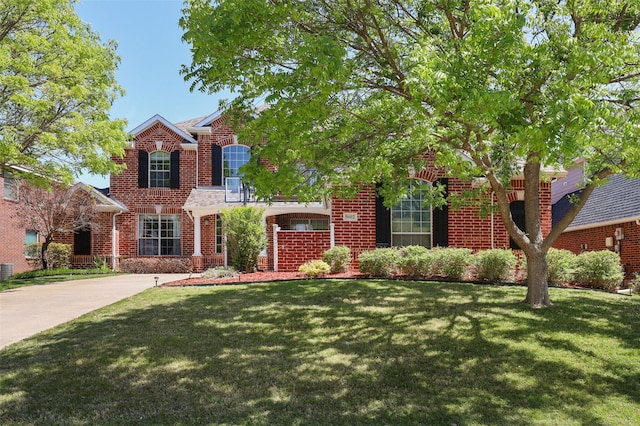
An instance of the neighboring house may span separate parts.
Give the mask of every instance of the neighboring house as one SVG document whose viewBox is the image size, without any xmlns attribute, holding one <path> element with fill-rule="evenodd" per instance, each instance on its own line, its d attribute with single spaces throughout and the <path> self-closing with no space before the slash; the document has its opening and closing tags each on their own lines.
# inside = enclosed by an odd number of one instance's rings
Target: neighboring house
<svg viewBox="0 0 640 426">
<path fill-rule="evenodd" d="M 6 278 L 13 273 L 23 272 L 32 269 L 28 262 L 29 260 L 26 255 L 26 245 L 39 241 L 39 235 L 33 230 L 27 229 L 19 224 L 15 217 L 15 209 L 19 200 L 17 194 L 17 187 L 15 177 L 9 172 L 2 172 L 0 175 L 0 185 L 3 191 L 2 199 L 0 197 L 0 265 L 2 265 L 2 278 Z"/>
<path fill-rule="evenodd" d="M 620 255 L 627 280 L 633 279 L 635 273 L 640 273 L 640 179 L 627 179 L 621 175 L 612 175 L 604 185 L 595 189 L 580 212 L 555 243 L 553 247 L 570 250 L 576 254 L 585 251 L 612 250 Z M 553 224 L 562 218 L 570 206 L 570 196 L 578 190 L 582 180 L 582 168 L 580 166 L 568 171 L 567 177 L 553 183 Z"/>
<path fill-rule="evenodd" d="M 121 207 L 119 211 L 106 214 L 105 222 L 112 221 L 114 226 L 93 231 L 91 253 L 86 255 L 117 259 L 137 257 L 191 257 L 196 271 L 228 263 L 220 217 L 221 209 L 247 204 L 264 208 L 268 245 L 260 259 L 260 269 L 293 271 L 306 261 L 320 258 L 325 250 L 335 245 L 349 245 L 355 260 L 362 251 L 381 247 L 417 244 L 429 247 L 439 246 L 464 247 L 475 249 L 510 246 L 510 239 L 497 214 L 482 218 L 473 207 L 456 211 L 448 208 L 434 210 L 422 204 L 418 195 L 388 210 L 376 196 L 374 185 L 365 186 L 354 199 L 333 198 L 312 203 L 299 203 L 294 200 L 274 202 L 270 204 L 256 202 L 237 170 L 250 159 L 251 150 L 238 139 L 222 114 L 216 113 L 209 116 L 174 124 L 157 114 L 131 131 L 134 138 L 123 159 L 115 159 L 126 164 L 127 170 L 112 178 L 107 197 Z M 447 185 L 448 193 L 470 189 L 470 184 L 449 176 L 442 170 L 430 166 L 415 173 L 415 178 L 430 183 L 437 181 Z M 543 184 L 540 196 L 544 232 L 549 232 L 551 225 L 551 185 Z M 521 221 L 523 217 L 523 180 L 515 178 L 510 198 L 515 216 Z"/>
</svg>

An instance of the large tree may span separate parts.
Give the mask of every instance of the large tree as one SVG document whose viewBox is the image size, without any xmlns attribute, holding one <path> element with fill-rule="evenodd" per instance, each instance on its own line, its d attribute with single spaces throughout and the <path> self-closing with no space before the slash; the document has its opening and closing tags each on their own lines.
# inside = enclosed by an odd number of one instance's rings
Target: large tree
<svg viewBox="0 0 640 426">
<path fill-rule="evenodd" d="M 409 170 L 421 167 L 421 152 L 435 151 L 438 164 L 447 168 L 452 175 L 468 178 L 485 176 L 506 229 L 527 256 L 528 274 L 526 303 L 538 307 L 549 306 L 546 252 L 583 206 L 595 186 L 612 173 L 640 176 L 640 118 L 638 114 L 640 63 L 639 33 L 640 2 L 633 0 L 307 0 L 188 0 L 181 23 L 186 41 L 192 45 L 193 63 L 183 68 L 184 77 L 192 81 L 193 89 L 212 91 L 231 88 L 238 96 L 229 106 L 244 111 L 260 102 L 272 105 L 257 116 L 244 115 L 243 137 L 262 137 L 269 142 L 254 148 L 256 160 L 248 174 L 263 194 L 282 189 L 312 195 L 327 183 L 334 188 L 347 182 L 384 182 L 388 195 L 402 196 Z M 545 168 L 570 167 L 576 157 L 587 158 L 586 185 L 566 216 L 547 236 L 542 233 L 539 191 Z M 526 233 L 511 218 L 508 196 L 512 176 L 524 175 Z M 277 171 L 263 169 L 259 158 L 268 158 Z M 325 179 L 308 179 L 310 171 Z"/>
<path fill-rule="evenodd" d="M 52 177 L 69 181 L 84 170 L 104 175 L 122 168 L 111 160 L 111 155 L 122 156 L 127 139 L 124 120 L 110 120 L 108 113 L 113 101 L 123 93 L 115 80 L 115 72 L 119 59 L 116 55 L 114 42 L 104 45 L 90 27 L 82 22 L 74 11 L 74 0 L 0 0 L 0 170 L 18 167 L 32 171 L 31 177 Z"/>
</svg>

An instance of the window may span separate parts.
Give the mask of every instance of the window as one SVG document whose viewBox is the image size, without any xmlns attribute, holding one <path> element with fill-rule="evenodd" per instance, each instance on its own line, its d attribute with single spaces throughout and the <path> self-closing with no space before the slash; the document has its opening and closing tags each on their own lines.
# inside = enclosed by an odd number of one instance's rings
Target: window
<svg viewBox="0 0 640 426">
<path fill-rule="evenodd" d="M 163 151 L 154 151 L 149 156 L 149 187 L 154 188 L 170 188 L 171 164 L 170 153 Z"/>
<path fill-rule="evenodd" d="M 217 214 L 215 218 L 215 252 L 218 253 L 222 253 L 223 251 L 223 245 L 222 224 L 222 220 L 221 215 Z"/>
<path fill-rule="evenodd" d="M 329 230 L 329 223 L 328 219 L 290 219 L 290 230 Z"/>
<path fill-rule="evenodd" d="M 427 187 L 428 183 L 421 181 L 415 181 L 410 184 L 408 196 L 402 200 L 391 209 L 391 246 L 403 246 L 416 245 L 431 248 L 431 205 L 425 204 Z"/>
<path fill-rule="evenodd" d="M 513 220 L 518 228 L 524 232 L 526 232 L 526 223 L 525 208 L 524 201 L 517 200 L 510 203 L 510 209 Z M 520 247 L 510 235 L 510 249 L 518 250 Z"/>
<path fill-rule="evenodd" d="M 139 241 L 138 254 L 141 256 L 176 256 L 180 255 L 180 216 L 176 215 L 139 215 Z"/>
<path fill-rule="evenodd" d="M 39 243 L 38 233 L 35 231 L 26 231 L 25 238 L 25 256 L 28 258 L 34 258 L 38 256 L 38 248 L 35 244 Z"/>
<path fill-rule="evenodd" d="M 4 173 L 4 198 L 8 200 L 18 200 L 17 187 L 17 183 L 15 178 L 8 173 Z"/>
<path fill-rule="evenodd" d="M 223 148 L 223 173 L 225 178 L 230 177 L 237 177 L 242 175 L 239 172 L 240 167 L 247 163 L 250 158 L 250 151 L 249 147 L 241 145 L 230 145 Z"/>
<path fill-rule="evenodd" d="M 84 228 L 75 231 L 74 236 L 73 247 L 74 255 L 91 255 L 91 232 L 90 228 Z"/>
</svg>

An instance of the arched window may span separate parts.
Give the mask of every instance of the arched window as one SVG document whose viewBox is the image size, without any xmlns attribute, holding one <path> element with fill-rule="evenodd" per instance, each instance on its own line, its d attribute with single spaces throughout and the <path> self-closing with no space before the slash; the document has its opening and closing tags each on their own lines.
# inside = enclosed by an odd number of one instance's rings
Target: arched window
<svg viewBox="0 0 640 426">
<path fill-rule="evenodd" d="M 229 145 L 223 148 L 223 174 L 225 178 L 230 177 L 237 177 L 242 175 L 239 172 L 240 167 L 247 163 L 250 158 L 250 148 L 243 145 Z"/>
<path fill-rule="evenodd" d="M 165 151 L 156 151 L 149 154 L 149 188 L 170 188 L 171 166 L 171 161 L 170 154 Z"/>
<path fill-rule="evenodd" d="M 429 183 L 421 180 L 413 180 L 409 187 L 408 196 L 391 208 L 391 246 L 402 246 L 417 245 L 430 248 L 432 245 L 431 236 L 432 230 L 432 215 L 431 206 L 425 202 L 428 199 L 426 193 L 429 189 Z"/>
<path fill-rule="evenodd" d="M 526 226 L 525 205 L 524 201 L 514 201 L 510 203 L 510 207 L 511 215 L 515 223 L 518 227 L 522 231 L 526 232 Z M 519 245 L 510 236 L 510 249 L 520 249 Z"/>
</svg>

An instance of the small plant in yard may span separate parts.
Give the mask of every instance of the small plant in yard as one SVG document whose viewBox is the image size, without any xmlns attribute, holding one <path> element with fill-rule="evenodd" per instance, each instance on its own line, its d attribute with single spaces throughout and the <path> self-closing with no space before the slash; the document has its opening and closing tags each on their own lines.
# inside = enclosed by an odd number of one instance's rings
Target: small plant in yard
<svg viewBox="0 0 640 426">
<path fill-rule="evenodd" d="M 440 276 L 451 279 L 459 279 L 463 278 L 472 259 L 471 249 L 463 248 L 436 248 L 431 251 L 432 260 L 432 275 Z"/>
<path fill-rule="evenodd" d="M 306 276 L 309 277 L 315 278 L 323 276 L 327 274 L 331 271 L 330 265 L 325 262 L 321 260 L 312 260 L 303 264 L 299 267 L 299 271 Z"/>
<path fill-rule="evenodd" d="M 620 257 L 617 253 L 606 250 L 600 251 L 584 252 L 576 256 L 573 263 L 574 269 L 574 282 L 577 284 L 599 289 L 613 291 L 622 283 L 624 277 Z"/>
<path fill-rule="evenodd" d="M 400 250 L 393 248 L 381 248 L 370 251 L 362 252 L 358 257 L 359 265 L 359 269 L 361 273 L 369 275 L 373 277 L 379 277 L 383 278 L 390 277 L 398 272 L 398 264 L 400 257 Z"/>
<path fill-rule="evenodd" d="M 323 257 L 323 261 L 330 265 L 331 273 L 338 273 L 347 271 L 351 262 L 351 249 L 347 246 L 334 246 L 324 252 Z"/>
<path fill-rule="evenodd" d="M 210 268 L 202 273 L 202 277 L 208 279 L 229 278 L 238 277 L 239 273 L 234 267 L 228 267 L 219 266 Z"/>
<path fill-rule="evenodd" d="M 517 258 L 511 250 L 501 249 L 490 249 L 478 252 L 473 257 L 474 264 L 476 268 L 476 274 L 478 279 L 492 282 L 509 279 L 512 275 L 517 262 Z"/>
<path fill-rule="evenodd" d="M 431 252 L 428 248 L 421 246 L 405 246 L 400 251 L 400 256 L 397 262 L 400 272 L 412 278 L 425 278 L 431 276 L 431 266 L 434 259 Z"/>
<path fill-rule="evenodd" d="M 576 256 L 575 254 L 568 250 L 551 248 L 547 253 L 548 271 L 548 281 L 551 283 L 559 283 L 572 281 L 573 273 L 573 268 Z"/>
</svg>

